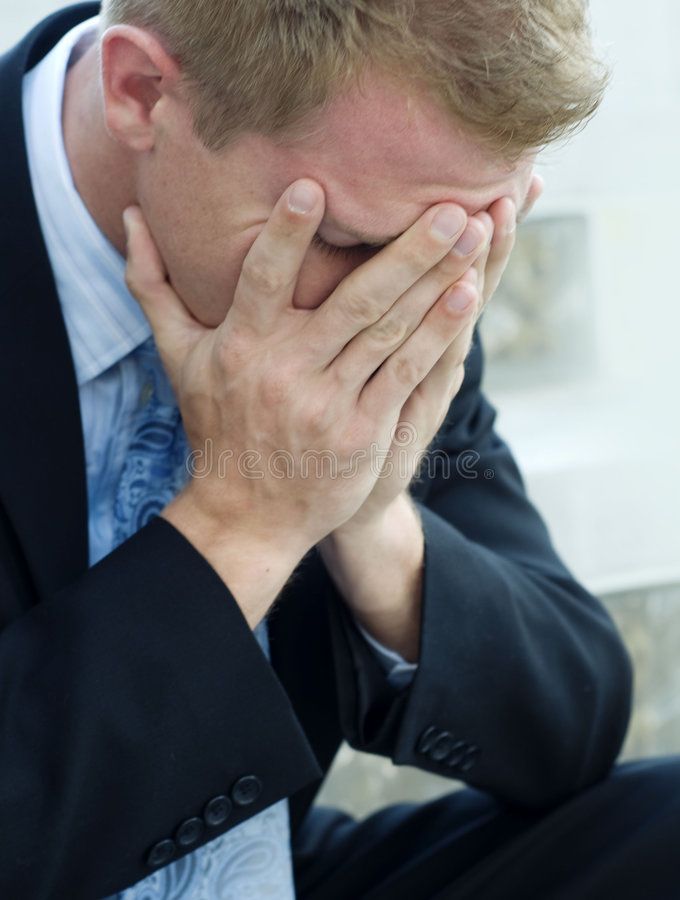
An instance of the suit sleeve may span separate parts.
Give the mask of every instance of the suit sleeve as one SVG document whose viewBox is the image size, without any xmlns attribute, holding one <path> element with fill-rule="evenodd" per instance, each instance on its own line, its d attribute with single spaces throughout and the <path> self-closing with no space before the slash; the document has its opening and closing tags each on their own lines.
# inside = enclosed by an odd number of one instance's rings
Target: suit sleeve
<svg viewBox="0 0 680 900">
<path fill-rule="evenodd" d="M 72 585 L 14 620 L 0 633 L 0 806 L 3 826 L 0 847 L 0 896 L 4 898 L 95 900 L 135 884 L 163 865 L 209 841 L 323 775 L 282 686 L 230 592 L 202 556 L 168 522 L 156 518 Z M 206 828 L 187 847 L 176 836 L 181 823 L 202 817 Z"/>
<path fill-rule="evenodd" d="M 338 626 L 332 630 L 343 733 L 352 747 L 390 757 L 395 764 L 408 765 L 457 779 L 494 794 L 502 801 L 527 808 L 549 807 L 604 776 L 619 752 L 630 715 L 632 673 L 628 654 L 611 620 L 600 602 L 579 585 L 557 556 L 543 521 L 528 499 L 522 479 L 508 446 L 494 430 L 495 411 L 481 392 L 482 349 L 477 331 L 466 364 L 466 377 L 412 489 L 426 536 L 419 663 L 413 682 L 398 689 L 390 685 L 367 649 L 332 582 L 327 586 L 328 613 Z"/>
</svg>

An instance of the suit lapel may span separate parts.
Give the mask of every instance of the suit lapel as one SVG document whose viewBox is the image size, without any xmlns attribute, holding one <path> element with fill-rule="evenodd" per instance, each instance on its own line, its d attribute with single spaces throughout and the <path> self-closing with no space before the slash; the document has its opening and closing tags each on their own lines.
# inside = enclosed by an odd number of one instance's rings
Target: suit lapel
<svg viewBox="0 0 680 900">
<path fill-rule="evenodd" d="M 20 542 L 40 597 L 67 584 L 87 568 L 87 505 L 84 454 L 77 385 L 65 326 L 33 199 L 25 147 L 22 112 L 22 80 L 24 73 L 43 57 L 70 28 L 99 12 L 97 4 L 82 4 L 52 16 L 31 32 L 16 48 L 0 58 L 0 145 L 4 149 L 0 174 L 0 416 L 0 497 Z"/>
</svg>

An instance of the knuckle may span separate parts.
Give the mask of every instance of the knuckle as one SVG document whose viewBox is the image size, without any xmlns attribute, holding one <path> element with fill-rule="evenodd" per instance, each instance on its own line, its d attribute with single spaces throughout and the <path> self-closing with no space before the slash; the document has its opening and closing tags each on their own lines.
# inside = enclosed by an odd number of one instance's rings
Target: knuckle
<svg viewBox="0 0 680 900">
<path fill-rule="evenodd" d="M 438 264 L 436 268 L 437 274 L 450 281 L 456 281 L 468 270 L 470 265 L 469 261 L 464 260 L 452 249 Z"/>
<path fill-rule="evenodd" d="M 368 333 L 371 340 L 380 346 L 385 344 L 392 345 L 401 343 L 407 332 L 407 325 L 405 321 L 396 316 L 391 316 L 387 315 L 378 320 L 370 329 Z"/>
<path fill-rule="evenodd" d="M 442 247 L 436 245 L 434 238 L 430 239 L 421 237 L 417 240 L 407 241 L 399 250 L 399 263 L 411 277 L 421 277 L 437 265 L 442 255 Z"/>
<path fill-rule="evenodd" d="M 261 260 L 246 260 L 243 267 L 242 274 L 245 278 L 248 285 L 254 293 L 268 296 L 277 294 L 288 287 L 288 279 L 280 269 Z"/>
<path fill-rule="evenodd" d="M 365 295 L 357 291 L 351 284 L 343 293 L 342 300 L 342 308 L 347 319 L 354 325 L 365 325 L 373 321 L 373 306 L 370 301 Z"/>
<path fill-rule="evenodd" d="M 398 384 L 406 386 L 415 385 L 421 381 L 423 376 L 421 364 L 412 358 L 406 357 L 402 357 L 394 361 L 393 371 L 394 377 Z"/>
<path fill-rule="evenodd" d="M 441 245 L 437 245 L 435 239 L 431 238 L 426 243 L 420 242 L 407 242 L 401 251 L 402 259 L 409 270 L 426 272 L 433 266 L 441 255 L 442 251 Z"/>
</svg>

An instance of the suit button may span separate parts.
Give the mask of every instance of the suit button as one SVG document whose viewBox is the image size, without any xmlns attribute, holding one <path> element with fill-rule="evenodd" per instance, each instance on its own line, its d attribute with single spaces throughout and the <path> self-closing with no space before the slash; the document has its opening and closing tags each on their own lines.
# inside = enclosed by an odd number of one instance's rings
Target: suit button
<svg viewBox="0 0 680 900">
<path fill-rule="evenodd" d="M 193 817 L 184 821 L 179 827 L 176 833 L 175 839 L 178 845 L 183 848 L 187 848 L 193 846 L 199 842 L 202 836 L 204 829 L 204 823 L 202 819 L 197 817 Z"/>
<path fill-rule="evenodd" d="M 237 780 L 231 790 L 231 796 L 234 802 L 240 806 L 246 806 L 252 804 L 259 796 L 262 790 L 262 783 L 258 777 L 253 775 L 247 775 Z"/>
<path fill-rule="evenodd" d="M 469 745 L 463 741 L 459 741 L 454 744 L 446 761 L 446 765 L 453 768 L 460 766 L 464 759 L 469 748 Z"/>
<path fill-rule="evenodd" d="M 210 800 L 205 807 L 203 814 L 203 819 L 208 826 L 215 827 L 222 825 L 230 815 L 232 808 L 231 800 L 226 795 L 219 795 Z"/>
<path fill-rule="evenodd" d="M 155 868 L 166 865 L 174 856 L 176 849 L 174 841 L 170 839 L 166 839 L 156 844 L 150 851 L 147 857 L 147 865 Z"/>
<path fill-rule="evenodd" d="M 422 733 L 416 745 L 416 751 L 423 754 L 428 754 L 433 744 L 441 734 L 440 730 L 431 725 Z"/>
<path fill-rule="evenodd" d="M 429 751 L 429 755 L 432 760 L 439 762 L 445 759 L 451 751 L 454 745 L 454 741 L 452 735 L 446 731 L 442 731 L 432 745 Z"/>
<path fill-rule="evenodd" d="M 481 748 L 475 745 L 469 745 L 463 761 L 461 762 L 460 769 L 463 772 L 467 772 L 474 767 L 481 753 Z"/>
</svg>

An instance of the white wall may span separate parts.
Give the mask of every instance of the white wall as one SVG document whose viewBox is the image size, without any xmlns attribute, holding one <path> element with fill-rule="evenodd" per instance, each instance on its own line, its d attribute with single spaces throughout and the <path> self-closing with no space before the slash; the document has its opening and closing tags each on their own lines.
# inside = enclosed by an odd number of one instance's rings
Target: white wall
<svg viewBox="0 0 680 900">
<path fill-rule="evenodd" d="M 548 187 L 536 215 L 576 211 L 588 214 L 591 230 L 592 314 L 596 322 L 599 374 L 583 387 L 493 394 L 500 411 L 499 428 L 510 441 L 527 476 L 530 492 L 548 520 L 557 545 L 578 573 L 595 591 L 680 580 L 680 419 L 677 393 L 680 386 L 680 291 L 678 287 L 680 184 L 680 8 L 675 0 L 591 0 L 595 33 L 613 67 L 614 79 L 599 115 L 566 149 L 546 153 L 541 167 Z M 578 333 L 565 338 L 578 341 Z"/>
<path fill-rule="evenodd" d="M 47 15 L 70 4 L 53 0 L 1 0 L 0 11 L 0 52 L 10 47 L 29 29 Z"/>
<path fill-rule="evenodd" d="M 594 30 L 614 67 L 614 81 L 598 118 L 565 149 L 548 153 L 541 164 L 548 188 L 536 215 L 568 211 L 584 212 L 590 217 L 593 310 L 598 341 L 598 375 L 589 385 L 528 391 L 492 395 L 500 411 L 499 428 L 512 445 L 526 474 L 529 490 L 546 517 L 558 547 L 580 577 L 596 590 L 680 579 L 680 435 L 677 390 L 680 385 L 680 292 L 678 286 L 680 183 L 680 4 L 675 0 L 592 0 Z M 64 4 L 49 0 L 3 0 L 0 15 L 0 50 L 9 46 L 34 22 Z M 577 333 L 564 338 L 579 341 Z"/>
</svg>

